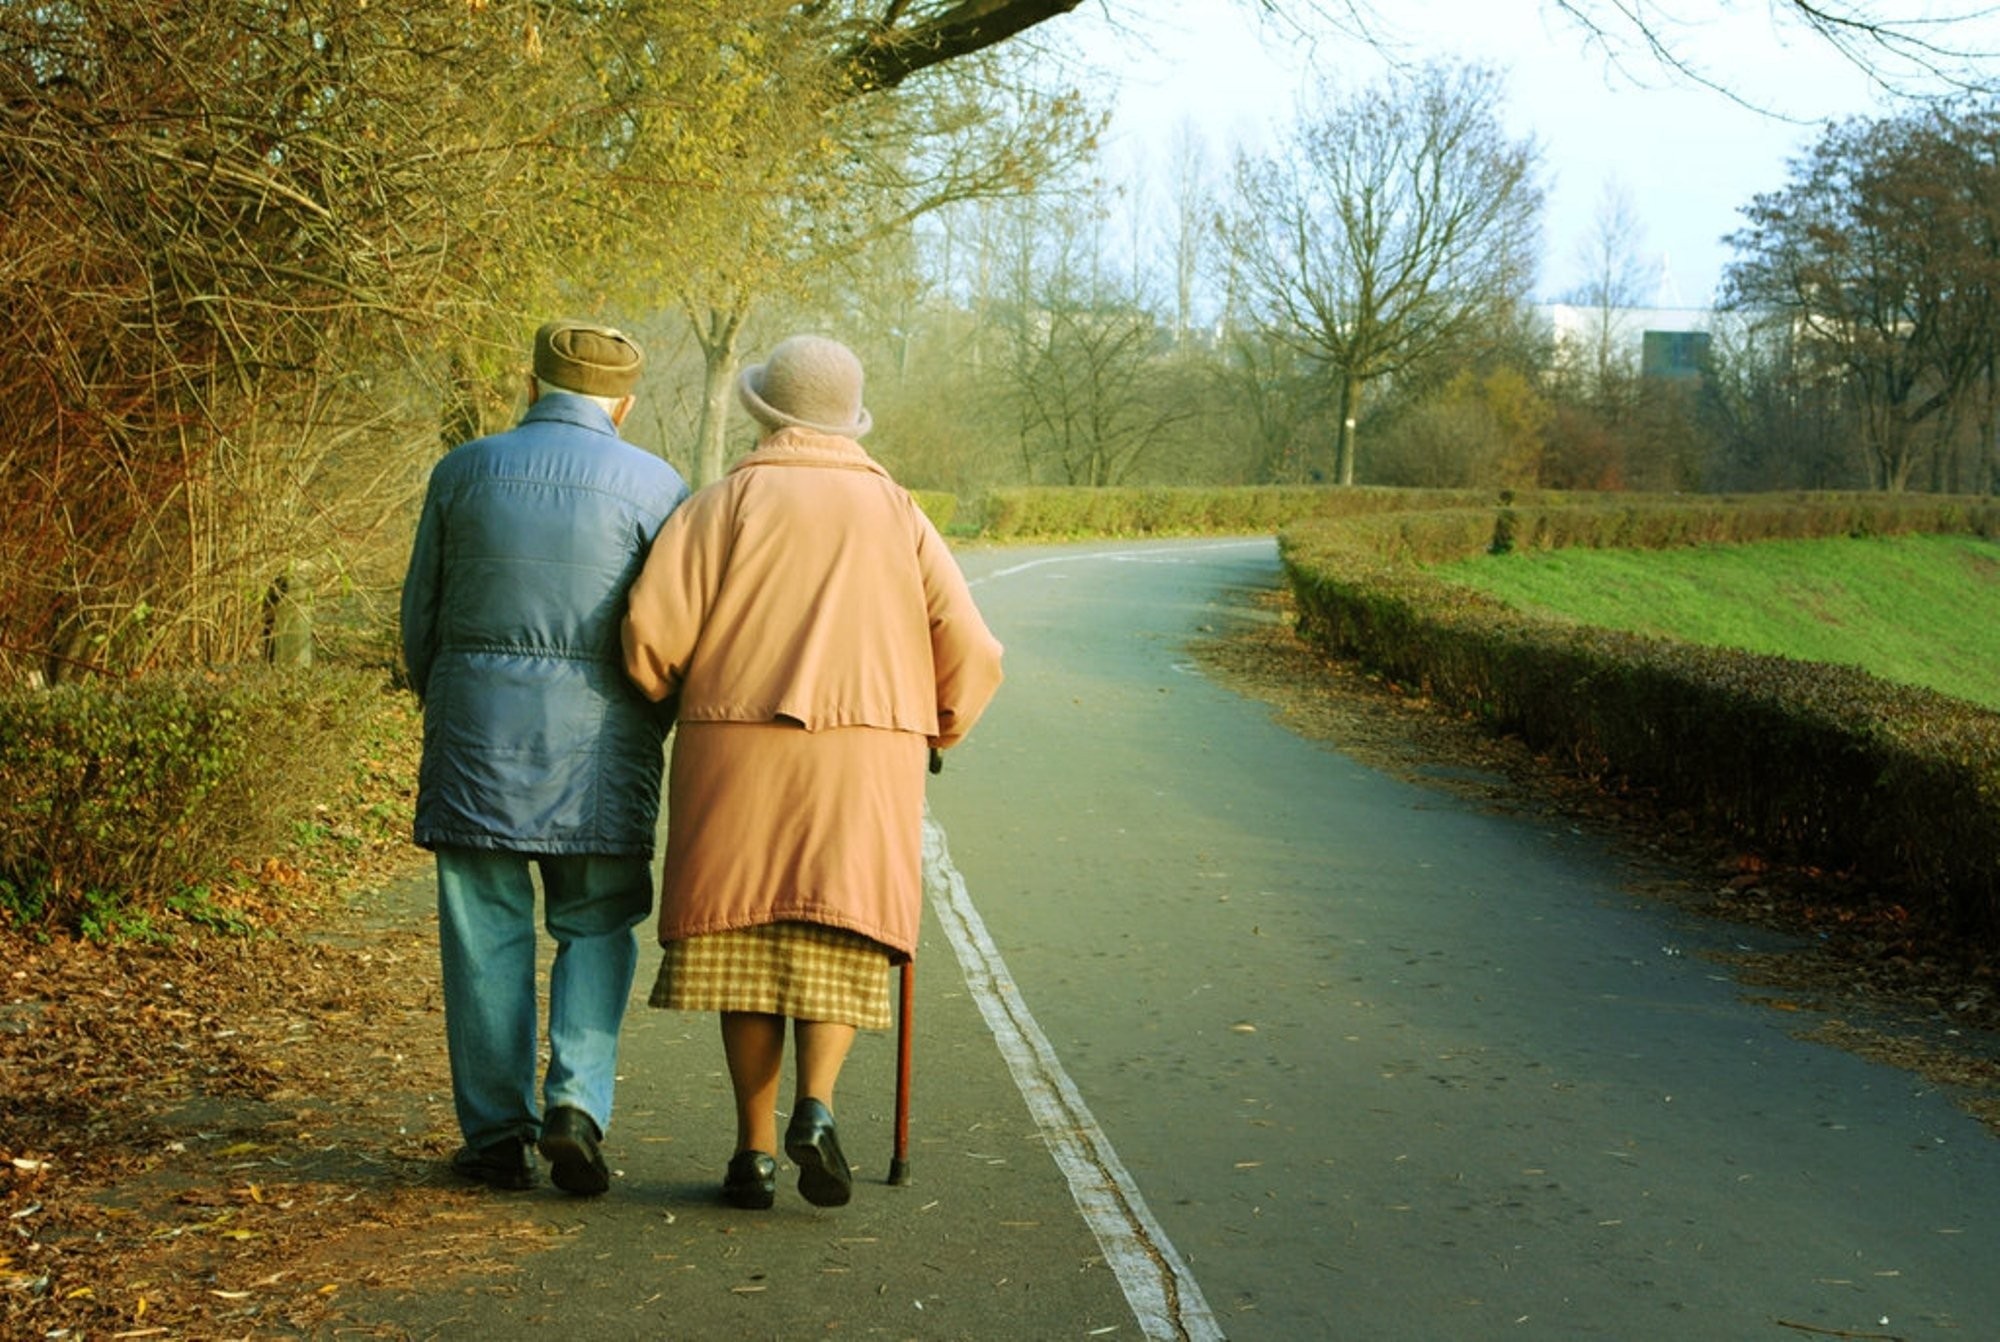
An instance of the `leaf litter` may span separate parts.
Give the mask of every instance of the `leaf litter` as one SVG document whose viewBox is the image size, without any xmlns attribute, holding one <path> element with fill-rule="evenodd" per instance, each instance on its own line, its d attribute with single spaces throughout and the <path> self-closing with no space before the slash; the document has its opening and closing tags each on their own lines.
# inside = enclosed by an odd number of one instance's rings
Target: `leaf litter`
<svg viewBox="0 0 2000 1342">
<path fill-rule="evenodd" d="M 226 937 L 191 929 L 175 941 L 119 943 L 13 938 L 0 988 L 0 1009 L 21 1026 L 0 1031 L 0 1336 L 232 1338 L 296 1335 L 337 1316 L 343 1299 L 365 1291 L 437 1288 L 469 1274 L 497 1278 L 547 1239 L 506 1204 L 452 1178 L 445 1165 L 455 1141 L 434 949 L 424 931 L 380 922 L 335 898 L 315 904 L 295 898 L 262 911 L 256 932 Z M 365 890 L 399 874 L 395 862 L 358 869 Z"/>
</svg>

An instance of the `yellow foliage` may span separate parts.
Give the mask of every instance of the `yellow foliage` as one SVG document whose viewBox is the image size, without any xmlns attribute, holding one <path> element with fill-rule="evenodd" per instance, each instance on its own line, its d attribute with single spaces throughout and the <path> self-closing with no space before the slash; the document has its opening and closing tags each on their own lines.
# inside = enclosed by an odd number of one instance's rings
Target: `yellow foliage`
<svg viewBox="0 0 2000 1342">
<path fill-rule="evenodd" d="M 1447 384 L 1444 395 L 1447 399 L 1475 404 L 1490 417 L 1497 434 L 1497 484 L 1513 487 L 1533 487 L 1538 481 L 1546 431 L 1555 414 L 1549 402 L 1521 372 L 1512 368 L 1499 368 L 1483 374 L 1462 371 Z"/>
</svg>

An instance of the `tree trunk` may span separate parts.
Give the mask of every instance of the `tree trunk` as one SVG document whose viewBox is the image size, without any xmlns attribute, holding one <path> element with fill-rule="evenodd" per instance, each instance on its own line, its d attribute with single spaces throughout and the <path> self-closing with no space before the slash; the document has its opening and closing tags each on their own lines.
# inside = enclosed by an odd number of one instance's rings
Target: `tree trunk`
<svg viewBox="0 0 2000 1342">
<path fill-rule="evenodd" d="M 1344 486 L 1352 485 L 1354 481 L 1356 422 L 1362 395 L 1362 381 L 1350 375 L 1342 376 L 1339 403 L 1340 422 L 1338 428 L 1335 477 L 1335 482 Z"/>
<path fill-rule="evenodd" d="M 710 307 L 705 321 L 693 320 L 695 335 L 704 355 L 704 388 L 696 438 L 693 486 L 698 488 L 721 478 L 726 467 L 726 431 L 739 358 L 739 341 L 746 312 L 739 305 L 726 311 Z"/>
<path fill-rule="evenodd" d="M 1914 456 L 1902 434 L 1897 434 L 1897 440 L 1883 445 L 1878 454 L 1879 464 L 1879 478 L 1876 486 L 1884 492 L 1898 494 L 1906 491 L 1914 462 Z"/>
<path fill-rule="evenodd" d="M 275 666 L 290 668 L 311 667 L 313 660 L 313 626 L 310 589 L 301 590 L 289 571 L 274 578 L 265 596 L 265 658 Z"/>
<path fill-rule="evenodd" d="M 2000 394 L 2000 378 L 1996 378 L 1996 367 L 1990 364 L 1985 375 L 1981 407 L 1978 451 L 1972 492 L 1986 494 L 2000 493 L 2000 473 L 1996 473 L 1996 418 L 2000 418 L 2000 414 L 1996 414 L 1996 394 Z"/>
</svg>

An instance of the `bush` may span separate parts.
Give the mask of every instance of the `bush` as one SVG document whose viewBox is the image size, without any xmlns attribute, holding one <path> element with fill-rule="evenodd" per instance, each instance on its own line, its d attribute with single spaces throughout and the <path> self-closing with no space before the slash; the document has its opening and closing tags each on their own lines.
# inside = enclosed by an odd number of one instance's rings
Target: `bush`
<svg viewBox="0 0 2000 1342">
<path fill-rule="evenodd" d="M 958 502 L 956 495 L 947 492 L 912 490 L 910 495 L 940 533 L 948 531 L 956 515 Z"/>
<path fill-rule="evenodd" d="M 286 846 L 310 815 L 315 791 L 352 759 L 353 743 L 370 735 L 366 720 L 392 706 L 378 673 L 255 669 L 230 674 L 166 677 L 116 683 L 82 682 L 0 695 L 0 923 L 85 932 L 134 927 Z"/>
</svg>

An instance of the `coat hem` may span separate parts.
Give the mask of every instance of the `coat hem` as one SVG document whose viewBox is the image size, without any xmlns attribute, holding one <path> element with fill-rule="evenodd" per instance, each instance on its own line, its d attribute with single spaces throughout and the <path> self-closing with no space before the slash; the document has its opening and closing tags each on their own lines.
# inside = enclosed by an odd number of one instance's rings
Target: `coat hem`
<svg viewBox="0 0 2000 1342">
<path fill-rule="evenodd" d="M 434 851 L 440 848 L 459 848 L 536 855 L 631 857 L 652 859 L 655 846 L 582 839 L 560 839 L 452 833 L 430 831 L 413 836 L 413 841 L 418 847 Z"/>
<path fill-rule="evenodd" d="M 676 925 L 671 930 L 663 925 L 658 929 L 658 944 L 663 947 L 676 941 L 782 922 L 803 922 L 838 928 L 858 934 L 880 944 L 888 953 L 892 964 L 904 963 L 914 958 L 915 936 L 899 940 L 880 928 L 852 918 L 843 918 L 833 911 L 817 907 L 800 909 L 778 909 L 733 918 L 717 919 L 699 924 Z"/>
<path fill-rule="evenodd" d="M 798 724 L 808 731 L 863 728 L 936 738 L 940 727 L 934 719 L 928 723 L 897 721 L 893 714 L 877 714 L 864 710 L 839 709 L 804 714 L 787 705 L 726 705 L 701 707 L 690 710 L 683 705 L 678 714 L 678 721 L 693 723 L 765 723 L 783 720 Z"/>
</svg>

